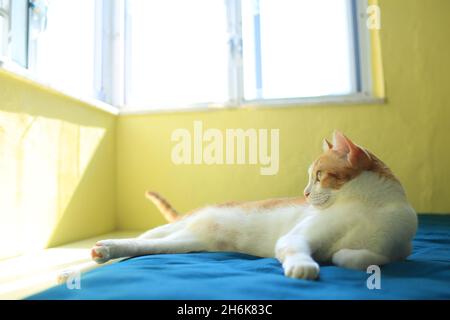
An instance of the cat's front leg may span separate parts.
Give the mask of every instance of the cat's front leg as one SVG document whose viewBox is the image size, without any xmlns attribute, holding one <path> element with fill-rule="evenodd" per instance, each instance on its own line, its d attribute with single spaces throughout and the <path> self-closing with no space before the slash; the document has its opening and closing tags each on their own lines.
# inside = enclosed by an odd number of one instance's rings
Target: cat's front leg
<svg viewBox="0 0 450 320">
<path fill-rule="evenodd" d="M 295 278 L 313 280 L 318 277 L 320 268 L 318 264 L 313 259 L 311 255 L 311 248 L 307 241 L 301 236 L 289 234 L 279 239 L 276 245 L 276 257 L 282 264 L 285 276 Z"/>
<path fill-rule="evenodd" d="M 286 257 L 282 264 L 283 266 L 285 276 L 293 278 L 312 280 L 316 279 L 318 277 L 320 268 L 318 264 L 308 255 L 300 254 L 295 254 L 290 256 Z"/>
</svg>

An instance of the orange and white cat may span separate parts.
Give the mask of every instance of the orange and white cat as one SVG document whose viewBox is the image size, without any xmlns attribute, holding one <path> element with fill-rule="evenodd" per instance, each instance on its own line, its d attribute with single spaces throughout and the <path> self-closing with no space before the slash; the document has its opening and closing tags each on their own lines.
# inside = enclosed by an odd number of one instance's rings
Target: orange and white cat
<svg viewBox="0 0 450 320">
<path fill-rule="evenodd" d="M 399 181 L 381 161 L 367 150 L 356 145 L 341 133 L 335 131 L 333 145 L 324 139 L 324 152 L 308 169 L 309 182 L 304 191 L 304 197 L 287 198 L 250 202 L 239 202 L 208 206 L 181 216 L 162 198 L 155 193 L 147 192 L 146 196 L 153 201 L 171 223 L 155 228 L 134 239 L 108 240 L 100 241 L 92 248 L 91 256 L 99 264 L 115 258 L 152 254 L 203 251 L 233 251 L 263 257 L 275 257 L 281 262 L 286 276 L 313 280 L 319 276 L 319 263 L 332 263 L 341 267 L 364 270 L 370 265 L 380 265 L 405 259 L 411 252 L 411 243 L 417 229 L 417 216 L 407 199 L 403 188 Z"/>
</svg>

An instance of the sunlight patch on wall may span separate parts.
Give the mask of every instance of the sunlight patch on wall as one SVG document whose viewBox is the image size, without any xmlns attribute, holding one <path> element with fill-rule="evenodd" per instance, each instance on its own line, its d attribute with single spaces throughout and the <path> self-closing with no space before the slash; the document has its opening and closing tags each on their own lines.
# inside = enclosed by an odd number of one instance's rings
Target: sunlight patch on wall
<svg viewBox="0 0 450 320">
<path fill-rule="evenodd" d="M 8 245 L 0 245 L 0 259 L 44 248 L 67 207 L 81 180 L 83 175 L 105 134 L 105 128 L 83 126 L 58 119 L 35 116 L 27 114 L 6 112 L 0 111 L 0 222 L 0 241 Z"/>
</svg>

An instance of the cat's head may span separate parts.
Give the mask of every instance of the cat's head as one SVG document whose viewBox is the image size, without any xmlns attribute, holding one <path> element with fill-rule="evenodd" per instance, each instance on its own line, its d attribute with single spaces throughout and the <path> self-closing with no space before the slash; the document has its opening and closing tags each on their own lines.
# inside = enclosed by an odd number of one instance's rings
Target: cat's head
<svg viewBox="0 0 450 320">
<path fill-rule="evenodd" d="M 372 172 L 383 178 L 397 180 L 392 173 L 382 162 L 367 150 L 355 144 L 340 132 L 335 130 L 332 143 L 325 139 L 323 142 L 323 153 L 311 165 L 308 170 L 309 181 L 304 191 L 304 195 L 309 203 L 318 208 L 325 208 L 330 206 L 340 195 L 346 184 L 359 176 L 364 172 Z"/>
</svg>

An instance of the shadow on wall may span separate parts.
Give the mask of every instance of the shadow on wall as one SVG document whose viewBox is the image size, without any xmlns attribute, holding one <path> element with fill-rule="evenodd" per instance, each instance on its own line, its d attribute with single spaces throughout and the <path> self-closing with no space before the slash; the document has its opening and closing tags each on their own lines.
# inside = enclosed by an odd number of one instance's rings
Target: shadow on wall
<svg viewBox="0 0 450 320">
<path fill-rule="evenodd" d="M 55 93 L 6 73 L 0 71 L 0 222 L 0 241 L 9 245 L 0 247 L 0 259 L 11 256 L 88 237 L 114 229 L 114 116 L 86 107 L 80 102 Z"/>
</svg>

